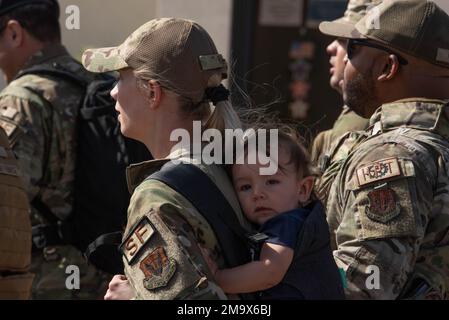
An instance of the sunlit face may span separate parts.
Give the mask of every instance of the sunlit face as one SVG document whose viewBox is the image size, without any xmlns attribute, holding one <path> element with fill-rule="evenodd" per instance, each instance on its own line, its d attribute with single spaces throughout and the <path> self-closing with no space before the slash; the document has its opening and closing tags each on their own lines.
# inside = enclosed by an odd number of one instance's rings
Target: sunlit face
<svg viewBox="0 0 449 320">
<path fill-rule="evenodd" d="M 331 87 L 341 93 L 342 93 L 342 87 L 344 75 L 345 62 L 344 59 L 346 55 L 346 45 L 347 41 L 343 39 L 337 39 L 328 45 L 327 52 L 330 57 L 329 61 L 331 65 L 330 72 L 331 77 L 330 82 Z"/>
<path fill-rule="evenodd" d="M 234 187 L 239 199 L 242 208 L 247 218 L 252 222 L 261 225 L 278 214 L 298 208 L 300 200 L 301 181 L 294 164 L 290 163 L 290 154 L 282 148 L 279 148 L 279 168 L 275 175 L 267 176 L 260 175 L 259 169 L 265 166 L 258 164 L 248 164 L 234 165 L 232 169 Z"/>
<path fill-rule="evenodd" d="M 148 100 L 145 96 L 142 90 L 138 88 L 137 79 L 131 69 L 125 69 L 120 71 L 120 77 L 118 82 L 111 92 L 111 96 L 116 100 L 116 104 L 115 109 L 119 114 L 118 118 L 120 123 L 122 133 L 127 137 L 142 141 L 142 136 L 145 129 L 150 125 L 148 122 Z"/>
<path fill-rule="evenodd" d="M 374 57 L 375 49 L 361 46 L 355 46 L 352 50 L 351 58 L 345 57 L 345 63 L 343 87 L 343 95 L 344 103 L 351 109 L 361 116 L 369 119 L 377 106 L 377 99 L 375 83 L 372 70 L 374 63 Z"/>
</svg>

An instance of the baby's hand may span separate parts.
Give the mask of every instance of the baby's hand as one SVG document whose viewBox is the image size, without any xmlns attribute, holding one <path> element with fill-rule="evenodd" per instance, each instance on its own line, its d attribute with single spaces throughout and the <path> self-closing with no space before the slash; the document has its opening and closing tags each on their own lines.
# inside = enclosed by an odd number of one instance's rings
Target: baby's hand
<svg viewBox="0 0 449 320">
<path fill-rule="evenodd" d="M 134 299 L 135 295 L 134 291 L 126 277 L 127 276 L 121 275 L 115 275 L 111 281 L 110 281 L 108 290 L 105 296 L 104 295 L 104 300 L 129 300 Z"/>
<path fill-rule="evenodd" d="M 214 260 L 211 258 L 212 254 L 211 254 L 210 250 L 209 250 L 205 248 L 200 245 L 199 247 L 200 247 L 202 254 L 213 276 L 215 277 L 216 272 L 218 271 L 218 267 Z"/>
</svg>

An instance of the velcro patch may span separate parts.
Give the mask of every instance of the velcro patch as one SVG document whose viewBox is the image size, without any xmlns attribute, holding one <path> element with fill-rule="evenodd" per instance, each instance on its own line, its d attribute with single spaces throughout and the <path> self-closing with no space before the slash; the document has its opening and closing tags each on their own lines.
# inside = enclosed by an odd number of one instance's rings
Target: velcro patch
<svg viewBox="0 0 449 320">
<path fill-rule="evenodd" d="M 148 218 L 145 215 L 131 231 L 121 245 L 120 250 L 127 260 L 128 264 L 132 263 L 138 255 L 141 250 L 144 246 L 151 238 L 155 234 L 155 229 L 152 225 Z"/>
<path fill-rule="evenodd" d="M 6 117 L 12 120 L 14 120 L 15 116 L 19 113 L 16 109 L 9 107 L 2 112 L 2 116 Z"/>
<path fill-rule="evenodd" d="M 381 189 L 374 190 L 368 193 L 369 203 L 369 207 L 366 207 L 365 213 L 371 220 L 382 223 L 386 223 L 392 220 L 397 217 L 400 213 L 401 209 L 396 199 L 394 191 L 390 188 L 383 188 Z"/>
<path fill-rule="evenodd" d="M 1 164 L 0 165 L 0 174 L 3 174 L 13 176 L 19 176 L 19 172 L 16 166 Z"/>
<path fill-rule="evenodd" d="M 148 255 L 140 264 L 140 270 L 144 273 L 145 277 L 143 280 L 143 284 L 146 289 L 150 291 L 163 287 L 167 286 L 170 280 L 176 272 L 176 261 L 172 258 L 168 258 L 163 247 L 159 247 Z"/>
<path fill-rule="evenodd" d="M 17 128 L 17 126 L 13 124 L 6 121 L 0 119 L 0 125 L 4 130 L 8 137 L 11 137 L 13 133 L 14 133 Z"/>
<path fill-rule="evenodd" d="M 361 168 L 357 169 L 357 177 L 359 186 L 363 186 L 371 183 L 380 181 L 401 175 L 399 164 L 397 158 L 390 158 L 371 163 Z"/>
</svg>

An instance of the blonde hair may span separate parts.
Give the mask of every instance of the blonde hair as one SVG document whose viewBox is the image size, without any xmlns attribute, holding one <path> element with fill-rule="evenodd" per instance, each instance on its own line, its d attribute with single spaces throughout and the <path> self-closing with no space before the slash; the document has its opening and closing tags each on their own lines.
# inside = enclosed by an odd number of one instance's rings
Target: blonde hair
<svg viewBox="0 0 449 320">
<path fill-rule="evenodd" d="M 237 129 L 242 127 L 242 124 L 238 114 L 229 100 L 217 102 L 212 110 L 210 102 L 206 99 L 197 103 L 188 98 L 181 93 L 180 94 L 178 89 L 174 87 L 172 83 L 162 75 L 158 75 L 148 71 L 148 68 L 141 68 L 133 71 L 135 76 L 138 80 L 138 86 L 143 89 L 148 89 L 145 84 L 145 81 L 154 80 L 158 82 L 162 87 L 177 95 L 180 107 L 180 111 L 184 117 L 191 117 L 195 120 L 200 120 L 204 122 L 203 130 L 212 129 L 216 129 L 223 133 L 224 133 L 225 129 Z M 227 74 L 227 64 L 222 68 L 224 69 L 219 70 L 210 77 L 207 84 L 208 89 L 220 86 L 222 81 Z"/>
</svg>

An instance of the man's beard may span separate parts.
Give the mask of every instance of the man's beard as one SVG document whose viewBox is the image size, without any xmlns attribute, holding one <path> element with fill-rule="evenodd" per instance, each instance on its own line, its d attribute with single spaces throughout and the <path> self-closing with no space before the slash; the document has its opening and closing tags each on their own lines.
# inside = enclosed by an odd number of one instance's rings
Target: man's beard
<svg viewBox="0 0 449 320">
<path fill-rule="evenodd" d="M 344 101 L 347 106 L 361 116 L 367 118 L 371 117 L 372 113 L 375 111 L 377 98 L 375 91 L 374 81 L 372 78 L 372 70 L 365 75 L 359 73 L 352 79 L 344 84 Z"/>
</svg>

